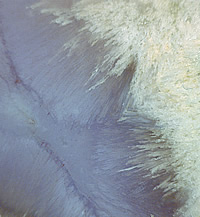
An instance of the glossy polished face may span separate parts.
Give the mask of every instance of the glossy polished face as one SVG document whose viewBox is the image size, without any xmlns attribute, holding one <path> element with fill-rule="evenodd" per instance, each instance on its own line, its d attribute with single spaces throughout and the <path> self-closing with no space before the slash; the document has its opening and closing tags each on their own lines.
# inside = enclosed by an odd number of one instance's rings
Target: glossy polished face
<svg viewBox="0 0 200 217">
<path fill-rule="evenodd" d="M 30 0 L 1 0 L 0 5 L 0 147 L 0 216 L 63 217 L 129 217 L 172 216 L 199 217 L 200 182 L 199 177 L 199 102 L 200 42 L 199 31 L 200 19 L 199 15 L 200 3 L 195 0 L 164 0 L 98 0 L 42 0 L 38 1 Z"/>
</svg>

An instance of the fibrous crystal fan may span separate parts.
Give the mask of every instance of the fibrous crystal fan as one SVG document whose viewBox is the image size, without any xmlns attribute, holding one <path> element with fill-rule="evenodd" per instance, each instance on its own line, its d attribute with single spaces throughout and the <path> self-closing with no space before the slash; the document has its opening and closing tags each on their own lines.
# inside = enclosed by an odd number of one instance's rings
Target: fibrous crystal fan
<svg viewBox="0 0 200 217">
<path fill-rule="evenodd" d="M 200 216 L 200 181 L 199 177 L 200 171 L 199 125 L 200 121 L 199 109 L 200 41 L 200 2 L 195 0 L 38 0 L 0 0 L 0 7 L 0 153 L 0 216 L 63 217 L 122 217 L 175 216 L 196 217 Z"/>
</svg>

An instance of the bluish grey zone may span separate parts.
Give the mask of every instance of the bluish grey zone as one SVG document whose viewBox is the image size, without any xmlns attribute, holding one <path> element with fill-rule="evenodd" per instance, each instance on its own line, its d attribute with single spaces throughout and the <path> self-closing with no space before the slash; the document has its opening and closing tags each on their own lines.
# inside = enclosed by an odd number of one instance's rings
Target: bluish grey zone
<svg viewBox="0 0 200 217">
<path fill-rule="evenodd" d="M 51 24 L 52 17 L 40 14 L 27 9 L 34 1 L 30 0 L 1 0 L 0 5 L 0 122 L 0 209 L 5 217 L 9 211 L 14 216 L 20 216 L 55 217 L 144 217 L 152 215 L 157 216 L 172 216 L 177 205 L 173 199 L 162 200 L 163 192 L 153 189 L 162 178 L 145 177 L 148 171 L 135 168 L 127 162 L 135 159 L 139 155 L 137 151 L 140 144 L 153 142 L 151 136 L 155 126 L 154 122 L 138 115 L 136 110 L 119 122 L 127 102 L 127 95 L 131 79 L 134 74 L 135 62 L 127 68 L 120 77 L 112 77 L 92 91 L 87 91 L 93 82 L 104 76 L 107 72 L 102 72 L 93 80 L 88 81 L 92 72 L 106 53 L 103 40 L 92 47 L 88 42 L 90 33 L 86 31 L 82 33 L 83 40 L 71 56 L 67 56 L 68 50 L 56 54 L 68 40 L 72 39 L 83 24 L 75 20 L 66 27 L 61 27 L 55 24 Z M 138 165 L 145 160 L 145 152 L 138 159 Z"/>
</svg>

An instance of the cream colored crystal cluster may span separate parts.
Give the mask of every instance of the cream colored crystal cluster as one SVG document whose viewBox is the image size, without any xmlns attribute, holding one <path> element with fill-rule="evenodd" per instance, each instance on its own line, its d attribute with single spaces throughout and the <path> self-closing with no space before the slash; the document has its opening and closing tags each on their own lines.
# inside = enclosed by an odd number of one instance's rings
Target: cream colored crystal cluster
<svg viewBox="0 0 200 217">
<path fill-rule="evenodd" d="M 161 170 L 173 171 L 175 175 L 172 179 L 166 180 L 157 187 L 163 188 L 167 195 L 174 192 L 186 192 L 188 198 L 185 205 L 179 211 L 178 216 L 195 217 L 199 216 L 200 210 L 200 1 L 194 0 L 102 0 L 98 1 L 90 0 L 82 0 L 71 4 L 69 11 L 65 11 L 60 7 L 55 5 L 41 12 L 52 14 L 57 18 L 53 21 L 61 25 L 66 25 L 70 23 L 70 19 L 74 18 L 78 20 L 83 20 L 85 24 L 81 31 L 89 30 L 92 34 L 91 44 L 95 45 L 99 41 L 103 41 L 108 51 L 104 58 L 103 62 L 97 66 L 97 71 L 107 71 L 107 76 L 96 84 L 96 86 L 101 84 L 110 76 L 120 76 L 127 67 L 134 61 L 136 65 L 136 70 L 133 77 L 129 93 L 130 100 L 128 105 L 127 110 L 136 109 L 143 115 L 157 121 L 159 132 L 163 139 L 168 141 L 167 144 L 160 143 L 157 145 L 171 150 L 168 163 L 162 160 L 162 153 L 157 150 L 156 153 L 152 153 L 152 157 L 158 156 L 161 160 L 155 161 L 154 166 L 151 170 L 152 175 L 159 174 Z M 145 145 L 144 150 L 153 150 L 154 147 Z M 44 6 L 47 3 L 43 1 Z"/>
</svg>

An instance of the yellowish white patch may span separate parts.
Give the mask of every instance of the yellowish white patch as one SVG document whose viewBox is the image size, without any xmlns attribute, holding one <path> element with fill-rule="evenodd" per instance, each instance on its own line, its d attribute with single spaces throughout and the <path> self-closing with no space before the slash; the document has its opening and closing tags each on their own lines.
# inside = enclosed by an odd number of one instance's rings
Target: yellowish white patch
<svg viewBox="0 0 200 217">
<path fill-rule="evenodd" d="M 49 12 L 54 14 L 58 18 L 54 21 L 64 26 L 70 22 L 71 17 L 85 21 L 85 28 L 93 34 L 91 43 L 94 44 L 100 40 L 104 40 L 109 52 L 108 52 L 103 61 L 97 68 L 108 71 L 107 77 L 98 82 L 98 86 L 107 79 L 106 78 L 113 75 L 120 76 L 127 67 L 134 60 L 137 67 L 131 83 L 129 104 L 126 110 L 137 109 L 141 114 L 156 120 L 164 139 L 168 139 L 168 146 L 171 150 L 168 162 L 158 165 L 156 161 L 154 168 L 151 168 L 151 173 L 155 174 L 164 169 L 168 170 L 172 169 L 175 173 L 175 177 L 160 184 L 158 187 L 171 192 L 187 192 L 188 196 L 187 202 L 179 211 L 176 215 L 188 217 L 191 216 L 198 217 L 200 212 L 200 1 L 194 0 L 105 0 L 99 1 L 89 0 L 81 0 L 65 13 L 58 7 L 50 8 Z M 152 153 L 152 156 L 160 156 L 162 159 L 162 153 Z M 144 149 L 154 149 L 151 146 L 147 147 L 144 144 Z M 164 142 L 160 144 L 167 146 Z"/>
</svg>

